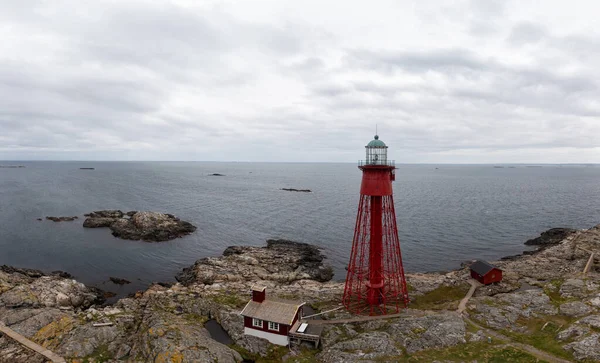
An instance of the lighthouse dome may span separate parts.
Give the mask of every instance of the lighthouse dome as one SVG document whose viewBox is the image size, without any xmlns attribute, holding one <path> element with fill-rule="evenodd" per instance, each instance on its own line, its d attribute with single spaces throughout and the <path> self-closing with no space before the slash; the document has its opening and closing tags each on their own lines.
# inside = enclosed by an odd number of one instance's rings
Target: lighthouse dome
<svg viewBox="0 0 600 363">
<path fill-rule="evenodd" d="M 385 143 L 383 141 L 379 140 L 379 136 L 377 135 L 375 135 L 373 140 L 368 143 L 366 147 L 373 148 L 385 148 L 387 147 Z"/>
</svg>

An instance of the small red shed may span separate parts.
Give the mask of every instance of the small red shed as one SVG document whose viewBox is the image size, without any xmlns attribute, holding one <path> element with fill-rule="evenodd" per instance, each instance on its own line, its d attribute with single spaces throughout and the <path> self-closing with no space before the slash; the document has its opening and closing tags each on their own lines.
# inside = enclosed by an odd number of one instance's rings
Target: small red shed
<svg viewBox="0 0 600 363">
<path fill-rule="evenodd" d="M 500 282 L 502 279 L 502 270 L 492 265 L 485 261 L 477 260 L 470 267 L 471 273 L 471 277 L 483 284 L 486 285 L 496 282 Z"/>
</svg>

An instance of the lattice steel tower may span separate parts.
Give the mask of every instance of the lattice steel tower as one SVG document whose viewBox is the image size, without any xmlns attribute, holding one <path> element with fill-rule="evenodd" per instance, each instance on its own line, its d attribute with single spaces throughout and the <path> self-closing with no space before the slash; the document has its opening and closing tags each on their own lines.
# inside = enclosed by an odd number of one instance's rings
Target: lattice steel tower
<svg viewBox="0 0 600 363">
<path fill-rule="evenodd" d="M 381 315 L 397 313 L 408 304 L 408 292 L 403 267 L 393 199 L 392 183 L 395 179 L 395 163 L 387 158 L 387 145 L 376 136 L 366 147 L 366 160 L 358 162 L 363 174 L 354 236 L 342 304 L 352 313 L 368 315 Z"/>
</svg>

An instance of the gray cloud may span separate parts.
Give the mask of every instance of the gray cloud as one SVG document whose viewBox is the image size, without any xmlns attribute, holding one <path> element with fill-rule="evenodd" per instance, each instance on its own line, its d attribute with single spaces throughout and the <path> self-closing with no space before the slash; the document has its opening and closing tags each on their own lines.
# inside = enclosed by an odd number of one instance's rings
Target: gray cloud
<svg viewBox="0 0 600 363">
<path fill-rule="evenodd" d="M 523 45 L 527 44 L 536 43 L 546 38 L 547 34 L 546 30 L 538 24 L 527 22 L 517 24 L 512 30 L 508 38 L 509 42 L 516 45 Z"/>
<path fill-rule="evenodd" d="M 380 51 L 376 52 L 367 50 L 363 51 L 354 51 L 348 58 L 348 65 L 362 67 L 373 67 L 383 71 L 390 72 L 397 68 L 412 72 L 426 72 L 432 70 L 442 70 L 450 72 L 454 70 L 481 70 L 490 67 L 483 59 L 477 59 L 476 55 L 465 49 L 438 49 L 440 50 L 426 51 L 385 52 Z"/>
<path fill-rule="evenodd" d="M 40 158 L 87 159 L 196 160 L 353 161 L 359 159 L 376 123 L 399 162 L 600 162 L 598 81 L 595 69 L 600 55 L 600 39 L 590 34 L 567 29 L 574 24 L 520 18 L 519 1 L 461 1 L 451 7 L 432 1 L 414 3 L 415 12 L 397 11 L 413 5 L 389 5 L 389 18 L 375 11 L 388 8 L 379 3 L 356 10 L 312 1 L 258 4 L 220 2 L 214 5 L 179 0 L 168 3 L 146 1 L 50 2 L 29 0 L 17 2 L 0 1 L 0 18 L 5 30 L 0 36 L 0 159 Z M 559 11 L 560 4 L 551 4 L 541 11 Z"/>
</svg>

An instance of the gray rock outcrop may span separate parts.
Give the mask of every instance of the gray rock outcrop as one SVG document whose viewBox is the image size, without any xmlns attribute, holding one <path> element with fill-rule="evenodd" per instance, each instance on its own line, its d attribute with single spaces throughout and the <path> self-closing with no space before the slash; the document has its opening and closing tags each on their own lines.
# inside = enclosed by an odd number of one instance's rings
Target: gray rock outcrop
<svg viewBox="0 0 600 363">
<path fill-rule="evenodd" d="M 577 231 L 573 229 L 567 228 L 553 228 L 541 233 L 539 237 L 531 239 L 525 242 L 525 245 L 531 245 L 546 246 L 558 244 L 560 242 Z"/>
<path fill-rule="evenodd" d="M 600 334 L 596 333 L 583 339 L 569 344 L 565 346 L 565 350 L 572 350 L 574 357 L 578 360 L 600 361 Z"/>
<path fill-rule="evenodd" d="M 324 335 L 322 352 L 317 357 L 325 362 L 341 362 L 352 361 L 353 355 L 365 360 L 382 361 L 393 361 L 402 355 L 404 350 L 410 354 L 427 349 L 448 347 L 466 343 L 466 334 L 465 323 L 459 315 L 455 314 L 440 313 L 421 317 L 406 317 L 402 319 L 389 321 L 381 320 L 375 320 L 370 322 L 349 324 L 332 327 Z"/>
<path fill-rule="evenodd" d="M 560 313 L 567 316 L 577 317 L 587 315 L 593 312 L 593 310 L 591 307 L 580 301 L 574 301 L 572 302 L 568 302 L 560 305 Z"/>
<path fill-rule="evenodd" d="M 308 279 L 323 282 L 331 280 L 333 276 L 333 271 L 331 267 L 323 263 L 325 258 L 317 247 L 312 245 L 284 240 L 267 240 L 267 247 L 258 247 L 236 246 L 228 247 L 223 253 L 223 257 L 204 258 L 197 261 L 193 266 L 184 269 L 175 278 L 184 285 L 189 285 L 195 283 L 208 284 L 228 282 L 255 281 L 261 280 L 274 281 L 281 283 L 291 283 L 295 281 Z"/>
<path fill-rule="evenodd" d="M 119 210 L 106 210 L 104 211 L 97 211 L 86 215 L 86 219 L 82 225 L 86 228 L 98 228 L 107 227 L 111 229 L 113 236 L 124 239 L 135 240 L 140 240 L 152 242 L 160 242 L 175 239 L 193 233 L 197 228 L 190 223 L 183 221 L 171 214 L 167 214 L 145 211 L 141 212 L 133 211 L 125 213 Z"/>
<path fill-rule="evenodd" d="M 15 308 L 69 307 L 76 308 L 86 308 L 95 304 L 99 304 L 104 302 L 104 298 L 101 290 L 85 286 L 84 284 L 71 279 L 59 277 L 61 275 L 46 275 L 37 270 L 22 269 L 18 269 L 7 266 L 0 266 L 0 307 Z"/>
</svg>

